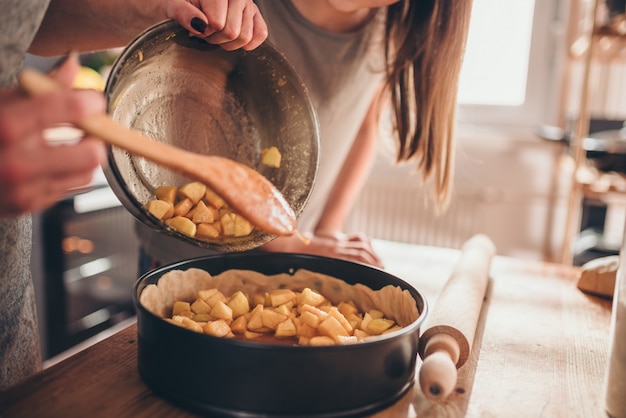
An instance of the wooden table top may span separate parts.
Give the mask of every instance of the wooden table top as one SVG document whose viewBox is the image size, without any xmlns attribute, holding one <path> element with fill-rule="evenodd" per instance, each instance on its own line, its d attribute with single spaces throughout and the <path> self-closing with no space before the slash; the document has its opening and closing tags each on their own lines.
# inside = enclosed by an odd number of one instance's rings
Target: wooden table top
<svg viewBox="0 0 626 418">
<path fill-rule="evenodd" d="M 457 389 L 445 402 L 436 403 L 425 398 L 417 384 L 402 398 L 392 406 L 375 414 L 373 418 L 424 417 L 569 417 L 606 417 L 602 405 L 604 375 L 607 359 L 611 302 L 584 294 L 576 288 L 578 268 L 495 256 L 491 266 L 490 282 L 478 325 L 470 358 L 459 370 Z M 132 325 L 46 369 L 22 383 L 0 394 L 0 416 L 4 418 L 86 417 L 189 418 L 197 416 L 153 395 L 140 378 L 137 367 L 137 324 Z M 417 286 L 433 307 L 439 292 L 450 275 L 461 253 L 455 250 L 378 241 L 374 245 L 386 264 L 386 270 Z"/>
</svg>

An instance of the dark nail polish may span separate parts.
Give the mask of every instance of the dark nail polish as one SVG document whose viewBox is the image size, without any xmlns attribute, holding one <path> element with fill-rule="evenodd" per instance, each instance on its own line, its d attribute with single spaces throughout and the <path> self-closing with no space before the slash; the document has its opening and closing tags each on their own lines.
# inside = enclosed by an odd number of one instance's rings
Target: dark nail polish
<svg viewBox="0 0 626 418">
<path fill-rule="evenodd" d="M 79 54 L 78 53 L 72 50 L 65 55 L 61 57 L 58 61 L 54 63 L 51 69 L 51 70 L 55 70 L 62 66 L 62 65 L 70 59 L 70 57 L 76 56 Z"/>
<path fill-rule="evenodd" d="M 207 27 L 207 25 L 203 20 L 198 17 L 195 17 L 191 19 L 190 26 L 195 30 L 200 33 L 204 33 Z"/>
</svg>

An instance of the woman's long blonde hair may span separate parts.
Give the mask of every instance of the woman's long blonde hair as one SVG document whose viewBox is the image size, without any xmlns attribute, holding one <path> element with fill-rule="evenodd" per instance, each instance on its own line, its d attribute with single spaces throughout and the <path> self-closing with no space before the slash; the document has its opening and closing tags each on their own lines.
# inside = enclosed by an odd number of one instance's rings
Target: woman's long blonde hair
<svg viewBox="0 0 626 418">
<path fill-rule="evenodd" d="M 446 209 L 452 193 L 454 158 L 454 131 L 459 77 L 469 26 L 472 4 L 472 0 L 402 0 L 388 7 L 386 22 L 387 91 L 390 95 L 394 126 L 398 139 L 397 162 L 416 160 L 425 184 L 429 183 L 436 209 Z"/>
</svg>

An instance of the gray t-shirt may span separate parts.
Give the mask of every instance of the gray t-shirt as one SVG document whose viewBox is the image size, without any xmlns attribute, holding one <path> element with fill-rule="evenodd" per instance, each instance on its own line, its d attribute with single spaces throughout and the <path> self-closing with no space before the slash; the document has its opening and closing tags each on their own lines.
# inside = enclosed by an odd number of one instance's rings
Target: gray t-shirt
<svg viewBox="0 0 626 418">
<path fill-rule="evenodd" d="M 30 215 L 17 218 L 0 218 L 0 389 L 4 389 L 18 382 L 41 368 L 41 361 L 34 292 L 30 271 L 30 261 L 32 230 L 32 223 Z M 0 87 L 6 87 L 15 83 L 16 76 L 23 64 L 23 60 L 27 50 L 34 37 L 48 6 L 48 0 L 4 0 L 3 11 L 0 15 Z"/>
<path fill-rule="evenodd" d="M 330 191 L 376 92 L 384 78 L 384 46 L 383 41 L 384 13 L 378 13 L 368 24 L 353 32 L 340 34 L 324 30 L 305 19 L 293 6 L 290 0 L 257 0 L 257 4 L 268 25 L 270 42 L 282 51 L 306 85 L 317 113 L 320 126 L 320 165 L 314 189 L 305 209 L 298 220 L 298 229 L 302 232 L 312 231 L 318 221 Z M 142 224 L 137 224 L 138 235 L 146 252 L 162 262 L 169 263 L 207 254 L 207 250 L 194 247 L 175 238 L 154 231 Z"/>
</svg>

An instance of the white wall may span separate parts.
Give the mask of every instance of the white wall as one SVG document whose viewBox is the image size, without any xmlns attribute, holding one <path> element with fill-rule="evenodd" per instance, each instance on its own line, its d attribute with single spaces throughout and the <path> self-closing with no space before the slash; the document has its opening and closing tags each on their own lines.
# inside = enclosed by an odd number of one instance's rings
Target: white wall
<svg viewBox="0 0 626 418">
<path fill-rule="evenodd" d="M 455 175 L 455 190 L 449 210 L 437 219 L 431 205 L 426 204 L 422 187 L 412 165 L 395 166 L 382 152 L 354 209 L 347 228 L 351 232 L 364 231 L 371 237 L 457 248 L 474 233 L 485 233 L 493 239 L 500 255 L 529 259 L 556 261 L 560 256 L 566 213 L 567 200 L 572 170 L 562 163 L 562 145 L 541 139 L 531 132 L 505 133 L 494 128 L 479 128 L 462 125 L 459 129 Z"/>
</svg>

